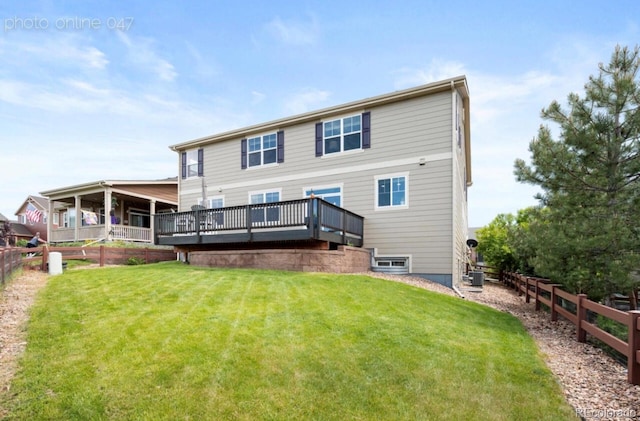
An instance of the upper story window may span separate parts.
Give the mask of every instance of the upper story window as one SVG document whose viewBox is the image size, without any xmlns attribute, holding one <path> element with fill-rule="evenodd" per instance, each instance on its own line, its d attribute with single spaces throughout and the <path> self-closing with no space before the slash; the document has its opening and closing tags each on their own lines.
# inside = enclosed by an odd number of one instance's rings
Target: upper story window
<svg viewBox="0 0 640 421">
<path fill-rule="evenodd" d="M 361 115 L 325 122 L 324 123 L 324 153 L 327 154 L 340 152 L 357 149 L 361 149 Z"/>
<path fill-rule="evenodd" d="M 241 169 L 257 167 L 284 162 L 284 131 L 279 131 L 275 133 L 246 138 L 241 140 Z"/>
<path fill-rule="evenodd" d="M 203 149 L 195 149 L 193 150 L 185 151 L 181 153 L 181 175 L 183 179 L 193 177 L 199 177 L 203 176 L 203 157 L 204 159 Z"/>
<path fill-rule="evenodd" d="M 408 175 L 404 174 L 398 174 L 400 175 L 381 176 L 375 178 L 376 186 L 376 208 L 379 209 L 402 208 L 408 206 Z"/>
<path fill-rule="evenodd" d="M 277 153 L 276 155 L 277 150 L 276 133 L 250 138 L 248 140 L 248 166 L 251 167 L 276 163 Z"/>
<path fill-rule="evenodd" d="M 370 148 L 370 112 L 366 112 L 362 114 L 337 119 L 329 120 L 316 124 L 316 156 L 321 156 L 355 150 Z"/>
</svg>

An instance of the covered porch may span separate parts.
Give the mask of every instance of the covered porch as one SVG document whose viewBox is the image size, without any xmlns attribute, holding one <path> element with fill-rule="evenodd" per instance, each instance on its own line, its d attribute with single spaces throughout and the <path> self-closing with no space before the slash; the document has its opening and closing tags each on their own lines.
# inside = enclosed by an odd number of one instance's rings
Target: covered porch
<svg viewBox="0 0 640 421">
<path fill-rule="evenodd" d="M 118 241 L 152 243 L 154 239 L 153 226 L 153 215 L 165 212 L 174 212 L 177 208 L 177 179 L 167 179 L 165 180 L 137 181 L 99 181 L 42 192 L 49 200 L 49 219 L 47 223 L 48 240 L 50 243 L 104 241 Z"/>
<path fill-rule="evenodd" d="M 266 244 L 287 242 L 297 244 L 319 242 L 323 242 L 334 248 L 340 245 L 362 247 L 364 238 L 364 217 L 332 204 L 319 198 L 308 198 L 296 200 L 207 209 L 203 207 L 194 206 L 191 211 L 155 214 L 154 243 L 158 245 L 170 245 L 187 250 L 212 250 L 224 245 L 233 245 L 237 248 L 262 247 Z"/>
</svg>

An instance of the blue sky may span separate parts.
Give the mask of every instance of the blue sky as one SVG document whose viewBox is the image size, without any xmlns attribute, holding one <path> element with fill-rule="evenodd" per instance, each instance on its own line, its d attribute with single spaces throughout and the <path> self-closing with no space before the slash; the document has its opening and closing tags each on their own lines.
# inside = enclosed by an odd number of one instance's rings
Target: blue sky
<svg viewBox="0 0 640 421">
<path fill-rule="evenodd" d="M 640 42 L 640 3 L 636 0 L 588 1 L 452 1 L 358 2 L 330 1 L 210 2 L 126 1 L 26 1 L 0 3 L 0 212 L 11 219 L 26 197 L 49 189 L 105 179 L 159 179 L 178 175 L 177 155 L 167 146 L 199 137 L 465 74 L 470 89 L 473 185 L 469 190 L 469 225 L 484 226 L 500 213 L 511 213 L 534 204 L 535 187 L 516 183 L 512 172 L 515 158 L 529 158 L 528 145 L 541 123 L 540 110 L 555 99 L 563 102 L 570 92 L 583 93 L 584 84 L 600 62 L 607 62 L 616 44 L 633 46 Z"/>
</svg>

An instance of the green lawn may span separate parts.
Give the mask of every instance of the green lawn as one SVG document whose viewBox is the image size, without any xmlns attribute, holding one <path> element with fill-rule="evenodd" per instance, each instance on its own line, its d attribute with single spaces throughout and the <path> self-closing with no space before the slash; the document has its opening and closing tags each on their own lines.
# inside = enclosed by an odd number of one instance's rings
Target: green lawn
<svg viewBox="0 0 640 421">
<path fill-rule="evenodd" d="M 5 393 L 11 419 L 22 420 L 420 420 L 550 420 L 577 419 L 563 399 L 560 389 L 539 355 L 535 345 L 516 318 L 477 304 L 398 283 L 356 275 L 314 274 L 271 271 L 202 269 L 171 262 L 162 264 L 68 271 L 51 279 L 34 305 L 28 331 L 28 346 L 9 396 Z"/>
</svg>

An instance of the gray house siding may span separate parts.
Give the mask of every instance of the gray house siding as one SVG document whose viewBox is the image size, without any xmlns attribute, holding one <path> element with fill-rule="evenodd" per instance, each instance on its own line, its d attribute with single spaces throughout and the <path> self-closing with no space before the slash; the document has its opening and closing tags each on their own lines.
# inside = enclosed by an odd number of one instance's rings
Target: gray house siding
<svg viewBox="0 0 640 421">
<path fill-rule="evenodd" d="M 451 89 L 436 93 L 373 106 L 366 105 L 348 110 L 332 110 L 308 121 L 283 120 L 281 125 L 275 124 L 251 127 L 232 136 L 198 145 L 192 143 L 174 146 L 174 150 L 184 151 L 203 148 L 204 178 L 207 198 L 222 197 L 226 206 L 245 205 L 249 200 L 249 193 L 273 189 L 281 192 L 279 200 L 290 200 L 304 197 L 304 188 L 341 186 L 342 207 L 365 217 L 365 247 L 374 249 L 379 256 L 410 257 L 411 273 L 426 275 L 451 287 L 451 280 L 460 276 L 460 262 L 466 252 L 459 244 L 466 242 L 466 201 L 461 202 L 464 185 L 464 152 L 457 147 L 457 134 L 454 119 L 455 97 Z M 315 152 L 315 127 L 318 122 L 351 116 L 370 111 L 371 148 L 316 157 Z M 253 168 L 241 169 L 241 140 L 253 136 L 274 133 L 284 131 L 284 162 Z M 376 205 L 376 177 L 402 175 L 407 177 L 406 207 L 378 209 Z M 180 210 L 187 210 L 203 198 L 202 177 L 180 179 Z"/>
</svg>

